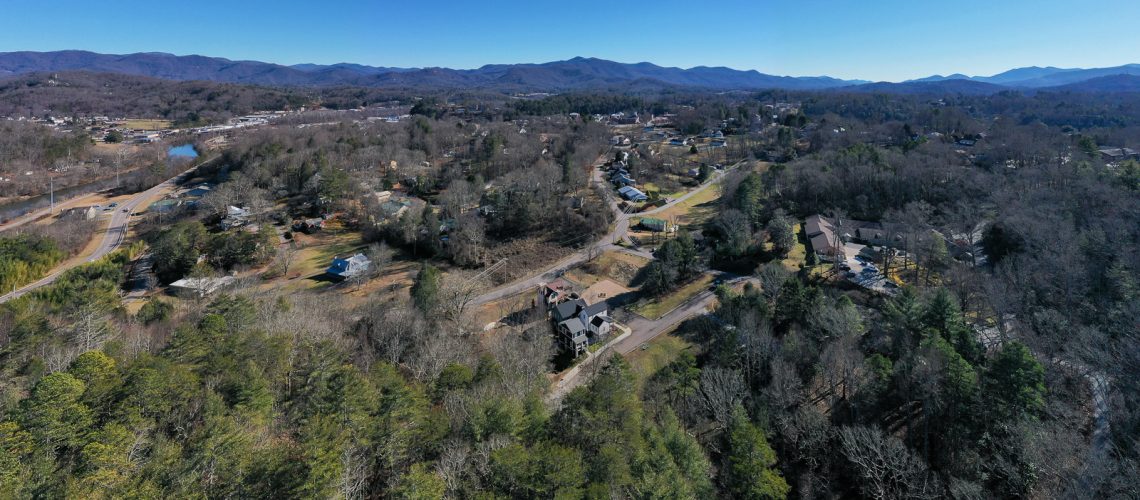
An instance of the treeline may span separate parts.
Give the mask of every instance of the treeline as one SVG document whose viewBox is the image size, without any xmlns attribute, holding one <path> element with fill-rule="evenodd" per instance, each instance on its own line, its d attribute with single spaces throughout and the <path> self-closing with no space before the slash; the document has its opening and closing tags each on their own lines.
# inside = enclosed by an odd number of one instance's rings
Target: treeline
<svg viewBox="0 0 1140 500">
<path fill-rule="evenodd" d="M 239 497 L 479 497 L 697 497 L 713 493 L 712 466 L 697 442 L 667 410 L 646 411 L 628 367 L 619 360 L 606 367 L 589 387 L 577 389 L 554 411 L 543 402 L 553 340 L 543 327 L 523 331 L 477 356 L 473 338 L 452 333 L 454 324 L 429 304 L 371 303 L 351 312 L 311 295 L 267 297 L 222 296 L 204 305 L 182 304 L 172 318 L 159 307 L 143 307 L 150 326 L 136 324 L 118 310 L 117 286 L 123 279 L 124 256 L 115 257 L 68 272 L 57 284 L 0 308 L 0 320 L 17 327 L 4 345 L 6 385 L 0 429 L 0 488 L 14 496 L 120 497 L 125 495 Z M 786 490 L 771 467 L 775 458 L 763 435 L 739 418 L 731 440 L 736 474 L 764 473 L 779 493 Z M 52 330 L 48 322 L 71 317 L 86 333 Z M 45 360 L 45 345 L 78 347 Z M 150 343 L 131 332 L 153 332 Z M 446 291 L 436 304 L 446 309 Z"/>
<path fill-rule="evenodd" d="M 132 256 L 136 256 L 138 248 L 116 252 L 96 262 L 82 265 L 65 272 L 51 284 L 0 306 L 0 375 L 4 381 L 0 395 L 0 405 L 7 413 L 18 400 L 23 398 L 31 384 L 47 373 L 62 369 L 79 353 L 96 348 L 113 336 L 107 316 L 121 307 L 120 296 L 121 285 L 126 275 L 126 266 Z"/>
<path fill-rule="evenodd" d="M 57 117 L 94 116 L 157 118 L 173 120 L 179 127 L 222 122 L 228 118 L 263 110 L 294 109 L 312 102 L 313 96 L 306 92 L 210 82 L 179 82 L 128 75 L 80 72 L 23 75 L 0 81 L 0 115 L 38 117 L 53 115 Z"/>
<path fill-rule="evenodd" d="M 682 330 L 702 347 L 698 358 L 686 354 L 654 376 L 645 387 L 646 401 L 672 409 L 690 429 L 721 429 L 730 434 L 742 408 L 767 431 L 780 458 L 780 469 L 798 494 L 807 497 L 936 498 L 982 495 L 1021 497 L 1079 490 L 1082 468 L 1070 463 L 1079 450 L 1052 450 L 1052 430 L 1076 431 L 1082 423 L 1052 410 L 1067 396 L 1045 390 L 1045 369 L 1024 344 L 1014 341 L 988 351 L 976 340 L 951 295 L 945 289 L 920 297 L 910 290 L 884 304 L 882 316 L 869 316 L 844 296 L 831 294 L 773 264 L 761 272 L 762 289 L 746 287 L 742 294 L 720 289 L 721 305 L 712 318 L 692 322 Z M 735 481 L 761 480 L 721 476 L 726 491 L 739 491 Z M 702 439 L 707 448 L 714 449 L 717 437 Z M 1051 471 L 1047 477 L 1031 472 L 1041 467 Z"/>
<path fill-rule="evenodd" d="M 29 224 L 0 236 L 0 293 L 7 292 L 40 278 L 65 259 L 81 252 L 90 241 L 99 225 L 79 217 L 65 217 L 47 224 Z"/>
<path fill-rule="evenodd" d="M 521 237 L 546 236 L 559 245 L 577 245 L 607 227 L 610 215 L 599 194 L 587 190 L 589 166 L 607 146 L 606 128 L 598 124 L 559 125 L 555 124 L 472 123 L 447 118 L 439 120 L 418 116 L 404 124 L 373 123 L 363 127 L 347 124 L 300 130 L 259 131 L 224 153 L 220 164 L 227 166 L 228 176 L 207 203 L 214 211 L 227 205 L 268 206 L 271 199 L 288 199 L 293 216 L 338 212 L 367 232 L 368 240 L 384 239 L 420 255 L 445 254 L 462 266 L 484 263 L 493 244 Z M 398 217 L 384 212 L 384 202 L 373 194 L 396 187 L 435 206 L 416 204 Z M 445 246 L 439 238 L 441 225 L 455 230 Z M 481 215 L 474 209 L 486 207 Z"/>
<path fill-rule="evenodd" d="M 190 220 L 176 223 L 169 227 L 150 233 L 148 237 L 154 262 L 154 272 L 162 283 L 170 283 L 192 274 L 207 276 L 217 271 L 230 271 L 237 267 L 263 264 L 275 255 L 276 232 L 271 226 L 265 225 L 252 232 L 241 230 L 210 234 L 199 220 Z"/>
<path fill-rule="evenodd" d="M 0 237 L 0 293 L 7 293 L 23 285 L 40 278 L 68 255 L 53 241 L 47 237 L 29 234 L 23 234 L 12 237 Z"/>
<path fill-rule="evenodd" d="M 652 106 L 642 98 L 615 93 L 609 94 L 584 94 L 572 93 L 546 97 L 539 99 L 524 99 L 515 101 L 513 107 L 516 112 L 524 116 L 545 116 L 575 113 L 586 115 L 602 114 L 607 115 L 619 112 L 631 112 L 645 110 Z M 664 107 L 658 110 L 663 112 Z"/>
</svg>

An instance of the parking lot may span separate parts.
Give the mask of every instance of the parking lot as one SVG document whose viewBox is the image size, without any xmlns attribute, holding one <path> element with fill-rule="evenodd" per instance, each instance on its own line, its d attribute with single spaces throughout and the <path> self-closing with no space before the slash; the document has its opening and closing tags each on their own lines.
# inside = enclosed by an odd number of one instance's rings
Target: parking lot
<svg viewBox="0 0 1140 500">
<path fill-rule="evenodd" d="M 845 245 L 844 252 L 846 257 L 844 262 L 841 266 L 843 277 L 864 288 L 885 294 L 892 295 L 898 291 L 897 286 L 886 278 L 874 263 L 873 252 L 865 245 L 848 241 Z"/>
</svg>

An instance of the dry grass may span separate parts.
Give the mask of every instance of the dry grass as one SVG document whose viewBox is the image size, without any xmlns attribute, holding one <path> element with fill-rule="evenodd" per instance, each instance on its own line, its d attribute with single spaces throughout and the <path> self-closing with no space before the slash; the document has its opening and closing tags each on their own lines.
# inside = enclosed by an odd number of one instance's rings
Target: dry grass
<svg viewBox="0 0 1140 500">
<path fill-rule="evenodd" d="M 162 130 L 172 128 L 173 122 L 169 120 L 149 119 L 128 119 L 123 121 L 123 126 L 130 129 L 149 130 Z"/>
<path fill-rule="evenodd" d="M 716 202 L 721 196 L 719 184 L 713 183 L 700 188 L 698 192 L 688 199 L 650 217 L 660 218 L 681 225 L 697 225 L 705 223 L 716 214 Z"/>
<path fill-rule="evenodd" d="M 493 256 L 495 260 L 505 258 L 509 259 L 509 264 L 492 274 L 490 278 L 495 285 L 511 282 L 515 280 L 533 275 L 537 270 L 545 269 L 574 251 L 573 249 L 556 245 L 542 238 L 536 237 L 518 239 L 491 247 L 487 249 L 487 254 Z"/>
<path fill-rule="evenodd" d="M 667 295 L 654 299 L 641 301 L 631 307 L 631 311 L 648 319 L 658 319 L 689 300 L 710 286 L 714 279 L 711 275 L 706 274 Z"/>
<path fill-rule="evenodd" d="M 605 253 L 593 260 L 567 273 L 567 277 L 587 287 L 592 285 L 603 279 L 609 279 L 624 287 L 633 287 L 633 282 L 641 270 L 649 263 L 649 259 L 616 251 L 610 251 Z"/>
<path fill-rule="evenodd" d="M 289 278 L 306 278 L 323 272 L 330 264 L 334 257 L 350 255 L 364 250 L 366 246 L 361 240 L 359 233 L 351 232 L 334 233 L 330 232 L 321 232 L 311 235 L 295 234 L 296 243 L 299 247 L 294 257 L 293 262 L 289 270 Z M 309 288 L 324 284 L 322 282 L 297 279 Z"/>
</svg>

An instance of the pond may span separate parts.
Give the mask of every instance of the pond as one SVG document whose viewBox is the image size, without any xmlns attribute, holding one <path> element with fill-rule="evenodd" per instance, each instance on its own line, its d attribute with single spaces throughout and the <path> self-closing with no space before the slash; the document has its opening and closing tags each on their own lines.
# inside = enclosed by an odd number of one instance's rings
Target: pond
<svg viewBox="0 0 1140 500">
<path fill-rule="evenodd" d="M 168 155 L 172 157 L 187 158 L 197 158 L 199 155 L 192 144 L 185 144 L 180 146 L 172 147 L 168 149 Z"/>
</svg>

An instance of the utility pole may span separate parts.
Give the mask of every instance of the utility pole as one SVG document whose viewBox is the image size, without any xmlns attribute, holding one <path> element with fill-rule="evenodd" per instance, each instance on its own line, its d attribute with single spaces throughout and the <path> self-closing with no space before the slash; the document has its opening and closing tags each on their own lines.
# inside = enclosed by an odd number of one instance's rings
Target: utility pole
<svg viewBox="0 0 1140 500">
<path fill-rule="evenodd" d="M 115 183 L 116 189 L 121 186 L 120 179 L 120 172 L 123 160 L 126 153 L 126 148 L 121 144 L 117 153 L 115 165 Z"/>
</svg>

